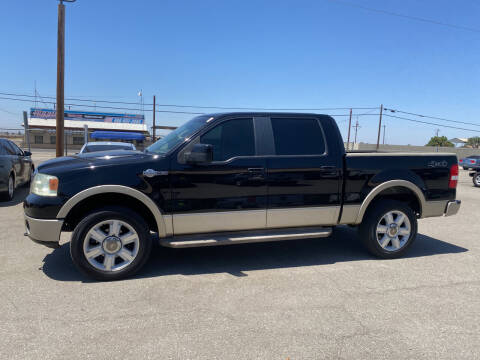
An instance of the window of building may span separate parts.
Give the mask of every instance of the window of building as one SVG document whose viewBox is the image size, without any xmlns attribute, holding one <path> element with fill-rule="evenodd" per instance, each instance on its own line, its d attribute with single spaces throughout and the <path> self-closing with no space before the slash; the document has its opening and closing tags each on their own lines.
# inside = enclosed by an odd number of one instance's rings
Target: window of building
<svg viewBox="0 0 480 360">
<path fill-rule="evenodd" d="M 34 139 L 35 144 L 43 144 L 43 136 L 41 135 L 36 135 L 35 134 Z"/>
<path fill-rule="evenodd" d="M 55 144 L 56 142 L 56 136 L 50 136 L 50 144 Z"/>
<path fill-rule="evenodd" d="M 76 145 L 83 145 L 84 143 L 84 138 L 82 137 L 73 137 L 73 144 Z"/>
<path fill-rule="evenodd" d="M 213 146 L 213 161 L 224 161 L 237 156 L 251 156 L 255 155 L 255 144 L 253 123 L 253 119 L 234 119 L 222 123 L 201 136 L 200 141 L 203 144 L 209 144 Z"/>
<path fill-rule="evenodd" d="M 325 139 L 318 120 L 305 118 L 273 118 L 271 119 L 275 145 L 277 155 L 320 155 L 325 153 Z"/>
</svg>

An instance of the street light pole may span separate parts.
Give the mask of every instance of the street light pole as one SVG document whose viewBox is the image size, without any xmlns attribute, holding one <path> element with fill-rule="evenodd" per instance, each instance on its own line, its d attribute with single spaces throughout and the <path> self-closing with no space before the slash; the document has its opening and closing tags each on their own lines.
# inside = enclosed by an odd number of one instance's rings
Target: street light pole
<svg viewBox="0 0 480 360">
<path fill-rule="evenodd" d="M 65 58 L 65 6 L 62 2 L 73 2 L 76 0 L 60 0 L 58 7 L 58 21 L 57 44 L 57 73 L 56 96 L 56 157 L 60 157 L 63 156 L 64 146 L 64 80 Z"/>
</svg>

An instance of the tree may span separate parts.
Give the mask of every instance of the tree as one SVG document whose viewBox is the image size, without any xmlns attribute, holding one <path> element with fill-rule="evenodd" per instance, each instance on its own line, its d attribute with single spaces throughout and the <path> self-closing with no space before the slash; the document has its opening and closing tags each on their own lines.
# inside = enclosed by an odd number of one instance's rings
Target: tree
<svg viewBox="0 0 480 360">
<path fill-rule="evenodd" d="M 435 136 L 430 139 L 430 141 L 425 145 L 428 146 L 448 147 L 454 147 L 454 144 L 449 141 L 448 140 L 446 136 Z"/>
<path fill-rule="evenodd" d="M 480 137 L 476 136 L 474 137 L 468 138 L 466 145 L 471 146 L 473 148 L 479 148 L 480 146 Z"/>
</svg>

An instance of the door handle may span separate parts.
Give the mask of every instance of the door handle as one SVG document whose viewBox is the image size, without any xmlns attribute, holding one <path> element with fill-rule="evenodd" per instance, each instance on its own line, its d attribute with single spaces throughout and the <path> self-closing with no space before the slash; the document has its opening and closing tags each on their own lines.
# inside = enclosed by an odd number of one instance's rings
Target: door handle
<svg viewBox="0 0 480 360">
<path fill-rule="evenodd" d="M 337 168 L 334 166 L 321 166 L 320 169 L 323 170 L 334 170 Z"/>
<path fill-rule="evenodd" d="M 249 179 L 255 181 L 261 181 L 265 179 L 264 174 L 265 169 L 263 168 L 247 168 L 249 175 L 250 173 Z"/>
</svg>

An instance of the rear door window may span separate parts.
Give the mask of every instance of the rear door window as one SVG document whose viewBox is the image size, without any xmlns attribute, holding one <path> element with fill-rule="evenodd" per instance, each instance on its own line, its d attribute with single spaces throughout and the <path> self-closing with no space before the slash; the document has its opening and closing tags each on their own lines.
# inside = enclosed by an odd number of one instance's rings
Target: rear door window
<svg viewBox="0 0 480 360">
<path fill-rule="evenodd" d="M 323 155 L 326 151 L 325 140 L 323 132 L 317 119 L 311 118 L 271 118 L 274 140 L 277 155 Z"/>
<path fill-rule="evenodd" d="M 213 161 L 224 161 L 239 156 L 255 156 L 255 139 L 254 134 L 253 119 L 249 118 L 244 119 L 236 119 L 228 120 L 218 125 L 200 137 L 200 142 L 203 144 L 210 144 L 213 148 Z"/>
</svg>

